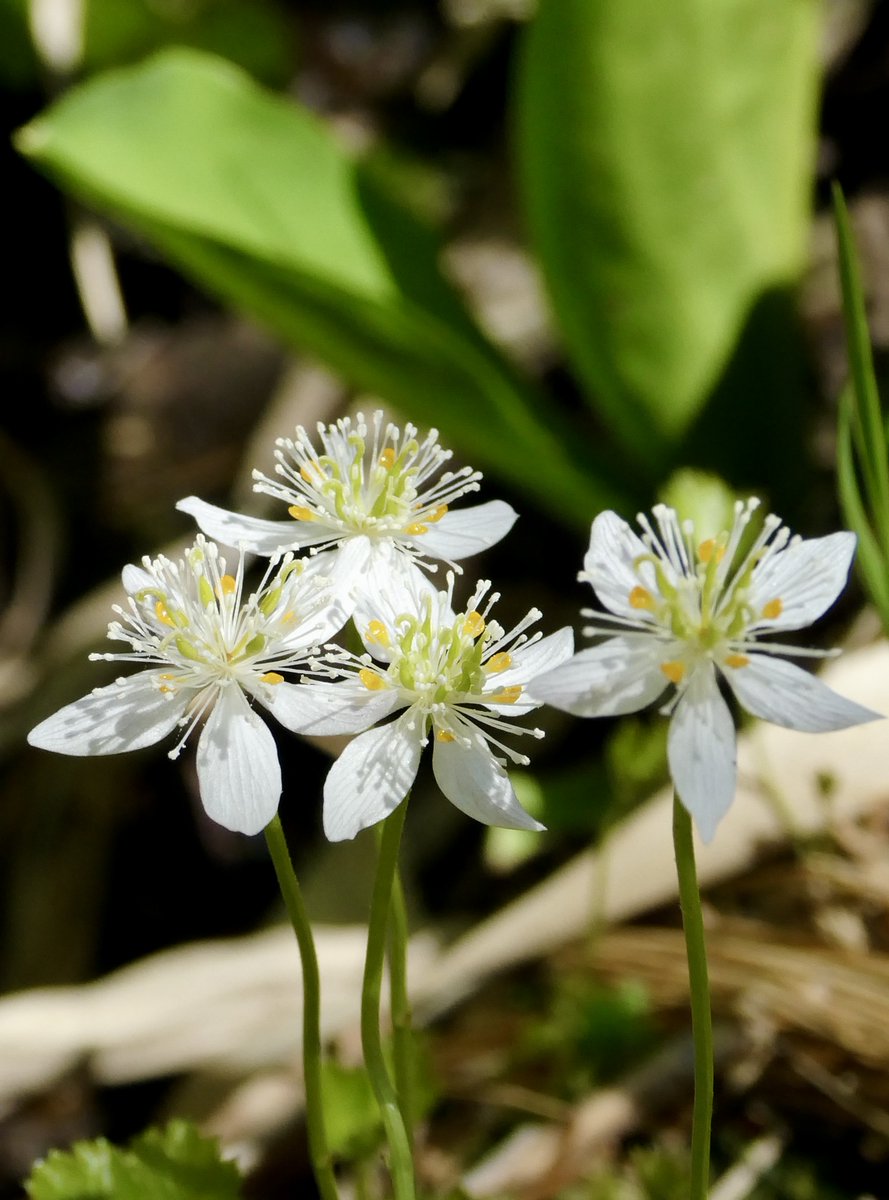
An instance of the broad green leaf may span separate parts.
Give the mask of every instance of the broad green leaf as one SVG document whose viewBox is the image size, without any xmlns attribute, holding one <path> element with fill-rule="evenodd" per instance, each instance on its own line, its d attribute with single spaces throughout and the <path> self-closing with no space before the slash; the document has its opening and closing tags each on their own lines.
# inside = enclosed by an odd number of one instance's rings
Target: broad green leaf
<svg viewBox="0 0 889 1200">
<path fill-rule="evenodd" d="M 528 27 L 519 80 L 519 152 L 530 232 L 539 252 L 566 348 L 594 404 L 631 453 L 658 472 L 669 461 L 719 384 L 737 351 L 744 356 L 742 379 L 733 379 L 734 403 L 752 407 L 777 389 L 775 356 L 791 353 L 791 310 L 770 302 L 796 281 L 805 255 L 817 79 L 816 37 L 820 6 L 810 0 L 623 0 L 541 0 L 537 17 Z M 765 303 L 771 345 L 765 350 L 756 319 Z"/>
<path fill-rule="evenodd" d="M 25 1186 L 29 1200 L 241 1200 L 240 1174 L 234 1164 L 220 1160 L 218 1143 L 204 1137 L 186 1121 L 172 1121 L 163 1129 L 151 1129 L 135 1139 L 127 1149 L 116 1147 L 104 1139 L 78 1143 L 69 1151 L 54 1151 L 35 1167 Z"/>
<path fill-rule="evenodd" d="M 558 410 L 520 378 L 483 336 L 437 267 L 437 241 L 419 221 L 392 200 L 313 115 L 284 99 L 264 92 L 229 64 L 196 52 L 178 49 L 165 52 L 139 67 L 112 72 L 75 90 L 21 132 L 19 146 L 72 191 L 146 235 L 191 277 L 276 330 L 294 347 L 317 354 L 356 385 L 382 396 L 422 423 L 438 426 L 475 464 L 490 467 L 565 520 L 587 521 L 595 508 L 614 502 L 621 489 L 609 483 L 600 461 L 560 420 Z"/>
</svg>

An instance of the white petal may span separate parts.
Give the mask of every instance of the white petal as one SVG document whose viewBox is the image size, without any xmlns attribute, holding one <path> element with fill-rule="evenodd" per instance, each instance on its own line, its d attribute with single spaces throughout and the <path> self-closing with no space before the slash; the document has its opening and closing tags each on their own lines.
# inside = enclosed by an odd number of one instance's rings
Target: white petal
<svg viewBox="0 0 889 1200">
<path fill-rule="evenodd" d="M 740 668 L 726 668 L 723 673 L 740 703 L 755 716 L 782 726 L 806 732 L 827 732 L 879 719 L 881 715 L 839 695 L 813 675 L 794 664 L 783 659 L 763 654 L 750 654 L 748 665 Z"/>
<path fill-rule="evenodd" d="M 415 779 L 422 749 L 422 719 L 410 710 L 395 721 L 362 734 L 349 744 L 331 768 L 325 781 L 323 819 L 325 835 L 332 841 L 351 839 L 361 830 L 382 820 L 392 812 L 405 797 Z"/>
<path fill-rule="evenodd" d="M 500 500 L 494 500 L 481 505 L 460 508 L 449 512 L 438 522 L 428 526 L 428 533 L 412 538 L 413 544 L 424 554 L 450 561 L 457 561 L 481 552 L 496 544 L 510 531 L 518 515 L 510 505 Z"/>
<path fill-rule="evenodd" d="M 348 734 L 366 730 L 404 704 L 398 688 L 388 688 L 378 691 L 370 691 L 361 684 L 354 685 L 350 682 L 332 683 L 322 681 L 302 684 L 290 684 L 286 682 L 266 686 L 254 693 L 284 727 L 294 732 L 317 735 Z"/>
<path fill-rule="evenodd" d="M 175 729 L 194 693 L 181 691 L 175 696 L 163 692 L 153 683 L 159 672 L 149 670 L 96 690 L 80 700 L 66 706 L 36 726 L 28 735 L 28 742 L 37 747 L 74 756 L 106 755 L 139 749 L 155 743 Z"/>
<path fill-rule="evenodd" d="M 698 669 L 691 678 L 673 713 L 668 736 L 668 756 L 671 775 L 679 798 L 694 818 L 704 842 L 711 841 L 717 826 L 734 798 L 736 782 L 736 735 L 731 713 L 719 690 L 714 669 L 709 664 Z"/>
<path fill-rule="evenodd" d="M 203 501 L 197 497 L 191 496 L 178 501 L 175 508 L 192 516 L 205 534 L 214 540 L 228 547 L 241 548 L 260 555 L 271 556 L 280 551 L 301 548 L 329 540 L 331 534 L 330 530 L 314 523 L 294 521 L 272 521 L 231 512 Z"/>
<path fill-rule="evenodd" d="M 614 512 L 606 511 L 599 514 L 592 523 L 589 548 L 584 559 L 584 576 L 592 585 L 601 603 L 610 611 L 638 622 L 643 625 L 651 623 L 653 619 L 647 611 L 634 608 L 630 603 L 629 597 L 634 588 L 642 584 L 656 592 L 655 578 L 651 567 L 644 564 L 638 571 L 633 564 L 642 556 L 650 558 L 651 552 L 627 523 Z M 671 578 L 673 573 L 668 563 L 661 561 L 661 567 Z"/>
<path fill-rule="evenodd" d="M 753 574 L 749 595 L 750 603 L 755 613 L 760 614 L 764 606 L 778 598 L 782 604 L 781 615 L 772 619 L 756 617 L 755 627 L 770 630 L 788 630 L 802 628 L 820 617 L 834 602 L 846 584 L 856 545 L 855 534 L 847 532 L 839 532 L 824 537 L 800 541 L 765 559 Z"/>
<path fill-rule="evenodd" d="M 638 711 L 656 700 L 670 684 L 660 668 L 660 663 L 671 659 L 670 644 L 645 635 L 619 635 L 578 653 L 554 670 L 535 677 L 527 688 L 528 695 L 562 710 L 584 717 L 612 716 Z"/>
<path fill-rule="evenodd" d="M 202 803 L 210 818 L 227 829 L 246 834 L 257 834 L 268 824 L 277 810 L 282 788 L 280 770 L 274 738 L 262 718 L 251 708 L 239 686 L 230 684 L 222 689 L 202 732 L 197 749 L 197 769 Z"/>
<path fill-rule="evenodd" d="M 507 773 L 491 752 L 487 743 L 477 730 L 469 726 L 462 728 L 458 740 L 446 742 L 435 739 L 433 754 L 433 772 L 443 794 L 458 808 L 467 815 L 485 824 L 515 829 L 540 830 L 545 827 L 530 816 L 519 804 Z M 469 747 L 462 742 L 465 731 L 471 741 Z"/>
</svg>

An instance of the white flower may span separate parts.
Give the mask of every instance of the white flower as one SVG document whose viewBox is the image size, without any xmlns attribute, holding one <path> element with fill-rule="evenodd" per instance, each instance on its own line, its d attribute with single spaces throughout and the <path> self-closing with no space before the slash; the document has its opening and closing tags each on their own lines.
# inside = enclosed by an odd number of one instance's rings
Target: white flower
<svg viewBox="0 0 889 1200">
<path fill-rule="evenodd" d="M 528 759 L 502 743 L 501 735 L 526 733 L 542 738 L 542 730 L 524 728 L 507 719 L 540 706 L 524 692 L 530 678 L 568 659 L 573 649 L 573 634 L 567 627 L 546 638 L 524 633 L 542 615 L 534 609 L 507 634 L 489 615 L 496 593 L 480 608 L 491 584 L 482 580 L 477 586 L 466 611 L 457 615 L 452 608 L 453 576 L 449 574 L 446 592 L 416 591 L 411 611 L 399 610 L 398 602 L 386 594 L 355 618 L 368 653 L 358 657 L 336 649 L 320 669 L 339 682 L 315 681 L 290 690 L 287 697 L 289 726 L 307 734 L 362 733 L 348 745 L 328 773 L 324 791 L 324 830 L 330 841 L 347 839 L 389 815 L 408 793 L 417 772 L 422 749 L 433 738 L 433 773 L 444 795 L 464 812 L 484 823 L 522 829 L 542 829 L 519 805 L 498 750 L 514 763 L 527 764 Z M 398 711 L 398 718 L 377 728 L 368 727 Z"/>
<path fill-rule="evenodd" d="M 431 430 L 420 443 L 414 426 L 408 423 L 403 430 L 383 422 L 383 413 L 377 410 L 368 423 L 360 413 L 354 423 L 347 416 L 333 425 L 317 425 L 320 453 L 303 427 L 297 427 L 295 439 L 276 440 L 276 479 L 254 471 L 255 489 L 281 500 L 288 506 L 290 521 L 263 520 L 229 512 L 191 496 L 180 501 L 176 507 L 192 515 L 206 534 L 221 542 L 264 555 L 308 549 L 340 594 L 352 593 L 356 599 L 388 587 L 391 591 L 400 579 L 420 575 L 417 565 L 434 572 L 437 559 L 459 570 L 456 561 L 483 551 L 503 538 L 517 518 L 513 508 L 501 500 L 451 512 L 450 505 L 465 494 L 478 490 L 481 474 L 469 468 L 439 474 L 452 453 L 439 447 L 437 430 Z"/>
<path fill-rule="evenodd" d="M 278 708 L 293 685 L 281 674 L 304 666 L 312 651 L 343 626 L 347 614 L 329 603 L 321 577 L 303 578 L 300 566 L 289 555 L 279 564 L 270 564 L 259 590 L 243 601 L 243 554 L 233 577 L 216 546 L 199 535 L 193 547 L 177 563 L 163 557 L 124 567 L 123 580 L 128 596 L 128 608 L 114 607 L 118 618 L 108 626 L 109 639 L 128 643 L 132 652 L 90 655 L 92 659 L 137 662 L 150 668 L 102 687 L 44 720 L 27 737 L 31 745 L 75 756 L 113 754 L 152 745 L 179 727 L 184 730 L 169 757 L 175 758 L 199 720 L 207 717 L 197 747 L 197 770 L 202 801 L 209 816 L 224 827 L 248 834 L 259 832 L 275 815 L 281 792 L 281 775 L 273 736 L 248 700 L 261 704 L 287 725 L 286 702 L 282 716 Z"/>
<path fill-rule="evenodd" d="M 743 707 L 760 718 L 794 729 L 821 733 L 876 719 L 881 715 L 839 696 L 812 675 L 777 655 L 825 657 L 831 653 L 760 640 L 764 635 L 807 627 L 835 601 L 846 581 L 855 549 L 855 535 L 844 532 L 806 541 L 791 536 L 778 517 L 768 516 L 746 551 L 740 545 L 759 500 L 736 504 L 732 531 L 697 543 L 692 522 L 680 522 L 674 510 L 661 505 L 653 509 L 656 527 L 640 514 L 641 538 L 615 512 L 603 512 L 593 522 L 589 547 L 579 579 L 590 582 L 607 612 L 583 611 L 595 621 L 584 633 L 609 635 L 592 648 L 581 651 L 563 666 L 533 681 L 532 696 L 579 716 L 611 716 L 636 711 L 657 700 L 670 685 L 676 691 L 662 712 L 672 715 L 668 741 L 669 767 L 678 795 L 695 818 L 703 838 L 709 841 L 734 796 L 736 775 L 735 728 L 717 682 L 721 675 Z"/>
</svg>

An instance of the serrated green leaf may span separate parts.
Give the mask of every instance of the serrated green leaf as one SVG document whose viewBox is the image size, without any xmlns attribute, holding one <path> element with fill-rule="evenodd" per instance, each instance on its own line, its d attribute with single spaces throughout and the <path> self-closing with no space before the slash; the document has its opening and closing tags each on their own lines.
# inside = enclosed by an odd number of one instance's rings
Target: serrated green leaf
<svg viewBox="0 0 889 1200">
<path fill-rule="evenodd" d="M 744 356 L 741 384 L 731 382 L 744 410 L 761 403 L 763 389 L 777 398 L 776 358 L 792 354 L 791 311 L 769 301 L 797 279 L 805 255 L 818 74 L 816 43 L 820 9 L 809 0 L 729 0 L 717 5 L 704 0 L 635 0 L 631 3 L 541 0 L 536 18 L 528 27 L 520 77 L 519 142 L 521 175 L 532 236 L 539 253 L 566 346 L 593 404 L 636 458 L 659 469 L 681 443 L 738 352 Z M 763 302 L 769 327 L 762 337 L 752 335 Z"/>
<path fill-rule="evenodd" d="M 114 1146 L 104 1139 L 79 1143 L 66 1152 L 52 1151 L 46 1160 L 35 1167 L 25 1186 L 30 1200 L 241 1200 L 241 1178 L 234 1164 L 221 1160 L 216 1140 L 205 1138 L 187 1121 L 172 1121 L 162 1129 L 150 1129 L 138 1137 L 125 1149 Z"/>
<path fill-rule="evenodd" d="M 564 520 L 588 521 L 593 509 L 615 503 L 621 490 L 594 451 L 572 435 L 558 409 L 515 372 L 484 337 L 438 269 L 436 238 L 390 198 L 310 112 L 261 90 L 227 62 L 175 48 L 135 68 L 112 72 L 72 91 L 19 134 L 19 147 L 72 191 L 146 235 L 194 279 L 273 328 L 293 346 L 316 353 L 356 385 L 387 398 L 416 420 L 437 426 L 478 465 L 496 470 Z"/>
</svg>

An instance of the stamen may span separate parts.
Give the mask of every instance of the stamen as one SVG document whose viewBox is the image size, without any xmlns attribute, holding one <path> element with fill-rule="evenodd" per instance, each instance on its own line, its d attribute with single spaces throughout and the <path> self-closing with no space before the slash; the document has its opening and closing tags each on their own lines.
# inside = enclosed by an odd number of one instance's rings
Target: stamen
<svg viewBox="0 0 889 1200">
<path fill-rule="evenodd" d="M 724 661 L 727 666 L 738 669 L 748 666 L 750 661 L 748 656 L 739 653 L 735 653 L 726 656 Z"/>
<path fill-rule="evenodd" d="M 386 687 L 386 682 L 379 674 L 368 668 L 362 668 L 358 673 L 359 678 L 364 686 L 371 691 L 381 690 Z"/>
<path fill-rule="evenodd" d="M 155 613 L 158 619 L 164 624 L 173 627 L 174 623 L 169 613 L 165 604 L 162 600 L 157 600 L 155 606 Z"/>
<path fill-rule="evenodd" d="M 292 505 L 288 507 L 288 512 L 291 517 L 296 520 L 307 521 L 312 521 L 316 519 L 314 513 L 309 509 L 303 506 L 297 505 Z"/>
<path fill-rule="evenodd" d="M 474 638 L 479 637 L 483 632 L 485 628 L 485 621 L 482 615 L 478 612 L 474 610 L 467 614 L 463 626 L 463 632 Z"/>
<path fill-rule="evenodd" d="M 726 552 L 726 548 L 725 544 L 719 544 L 715 539 L 711 538 L 701 543 L 698 547 L 697 552 L 698 558 L 703 564 L 707 564 L 715 558 L 716 563 L 721 562 L 724 557 Z"/>
<path fill-rule="evenodd" d="M 501 672 L 507 669 L 511 666 L 512 662 L 511 656 L 505 652 L 499 652 L 494 655 L 484 664 L 484 668 L 487 673 L 492 674 Z"/>
<path fill-rule="evenodd" d="M 776 619 L 783 613 L 783 603 L 781 599 L 776 597 L 765 604 L 762 610 L 762 617 L 766 619 Z"/>
<path fill-rule="evenodd" d="M 369 624 L 365 633 L 365 640 L 367 643 L 374 644 L 384 647 L 390 647 L 390 637 L 388 631 L 382 622 L 377 619 L 373 619 Z"/>
<path fill-rule="evenodd" d="M 660 664 L 660 670 L 674 685 L 678 685 L 683 680 L 686 670 L 685 665 L 679 661 L 668 661 Z"/>
<path fill-rule="evenodd" d="M 640 609 L 652 611 L 656 608 L 656 603 L 652 594 L 648 589 L 640 585 L 636 585 L 629 594 L 629 604 L 635 609 Z"/>
<path fill-rule="evenodd" d="M 284 681 L 284 677 L 280 673 L 270 671 L 265 673 L 260 676 L 260 681 L 272 685 L 276 685 Z"/>
</svg>

